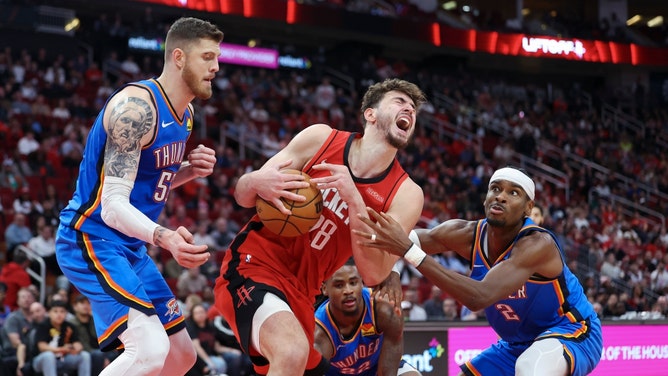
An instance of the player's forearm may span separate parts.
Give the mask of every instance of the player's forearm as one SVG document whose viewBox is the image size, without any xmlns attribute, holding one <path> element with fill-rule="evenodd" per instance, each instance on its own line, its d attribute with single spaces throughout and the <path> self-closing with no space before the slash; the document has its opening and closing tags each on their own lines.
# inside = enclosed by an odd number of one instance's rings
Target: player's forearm
<svg viewBox="0 0 668 376">
<path fill-rule="evenodd" d="M 192 165 L 187 161 L 182 162 L 182 163 L 173 180 L 170 188 L 176 188 L 197 177 L 193 172 Z"/>
<path fill-rule="evenodd" d="M 378 369 L 378 376 L 396 376 L 403 353 L 403 345 L 401 342 L 397 343 L 396 342 L 388 343 L 385 339 L 383 345 L 379 358 Z M 403 341 L 403 337 L 399 340 Z"/>
<path fill-rule="evenodd" d="M 117 177 L 106 177 L 103 185 L 101 217 L 106 224 L 124 234 L 141 240 L 147 243 L 155 244 L 155 231 L 160 226 L 132 205 L 129 201 L 129 197 L 133 187 L 133 182 Z"/>
<path fill-rule="evenodd" d="M 482 285 L 482 282 L 477 281 L 453 271 L 443 268 L 434 258 L 427 256 L 419 266 L 418 269 L 425 277 L 462 304 L 474 311 L 486 308 L 493 302 L 486 290 Z"/>
<path fill-rule="evenodd" d="M 353 228 L 363 231 L 367 230 L 367 226 L 358 218 L 358 214 L 367 217 L 366 205 L 359 195 L 358 199 L 348 202 L 353 256 L 359 272 L 365 284 L 369 286 L 374 286 L 379 284 L 387 278 L 394 264 L 398 258 L 384 251 L 374 248 L 362 246 L 357 244 L 356 237 L 352 232 Z"/>
<path fill-rule="evenodd" d="M 241 206 L 246 208 L 250 208 L 254 207 L 257 197 L 257 192 L 254 185 L 254 181 L 255 175 L 259 173 L 259 171 L 253 171 L 245 174 L 240 177 L 235 187 L 234 193 L 234 197 L 237 203 Z"/>
</svg>

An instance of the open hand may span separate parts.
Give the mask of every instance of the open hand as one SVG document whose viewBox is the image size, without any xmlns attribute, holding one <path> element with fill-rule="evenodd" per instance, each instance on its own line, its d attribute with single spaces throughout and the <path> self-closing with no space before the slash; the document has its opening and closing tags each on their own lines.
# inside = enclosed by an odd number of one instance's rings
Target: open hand
<svg viewBox="0 0 668 376">
<path fill-rule="evenodd" d="M 359 219 L 369 226 L 370 232 L 353 229 L 353 233 L 359 237 L 358 244 L 369 247 L 373 247 L 385 250 L 395 255 L 402 257 L 412 245 L 412 241 L 408 237 L 399 223 L 389 215 L 383 212 L 379 213 L 367 206 L 368 218 L 358 214 Z"/>
</svg>

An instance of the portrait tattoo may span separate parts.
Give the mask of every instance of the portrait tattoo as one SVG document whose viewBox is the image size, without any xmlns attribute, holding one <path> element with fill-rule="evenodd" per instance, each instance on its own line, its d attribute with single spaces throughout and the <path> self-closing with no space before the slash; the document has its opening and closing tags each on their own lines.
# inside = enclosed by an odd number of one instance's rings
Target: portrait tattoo
<svg viewBox="0 0 668 376">
<path fill-rule="evenodd" d="M 141 151 L 141 139 L 152 128 L 154 120 L 154 115 L 150 106 L 145 100 L 135 97 L 130 97 L 113 108 L 109 118 L 108 133 L 105 154 L 105 166 L 107 175 L 123 178 L 126 177 L 128 172 L 136 171 L 139 161 L 139 154 Z"/>
</svg>

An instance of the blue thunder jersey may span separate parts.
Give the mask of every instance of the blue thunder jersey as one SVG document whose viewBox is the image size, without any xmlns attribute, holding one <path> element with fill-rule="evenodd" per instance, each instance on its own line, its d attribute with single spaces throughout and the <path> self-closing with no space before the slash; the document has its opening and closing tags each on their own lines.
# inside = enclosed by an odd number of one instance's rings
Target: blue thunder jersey
<svg viewBox="0 0 668 376">
<path fill-rule="evenodd" d="M 546 338 L 554 335 L 575 339 L 588 335 L 590 320 L 595 320 L 596 314 L 588 301 L 581 285 L 564 262 L 562 273 L 557 278 L 549 279 L 534 275 L 516 292 L 505 299 L 496 302 L 485 309 L 486 316 L 491 326 L 502 339 L 511 343 L 524 343 L 531 342 L 538 338 Z M 486 243 L 488 225 L 486 220 L 480 220 L 476 226 L 475 243 L 472 251 L 471 278 L 481 281 L 493 266 L 483 251 L 483 244 Z M 551 232 L 534 224 L 528 217 L 517 236 L 495 263 L 503 262 L 511 256 L 514 246 L 519 239 L 535 231 L 546 232 L 552 236 L 564 260 L 563 251 L 560 244 Z M 580 323 L 579 329 L 570 334 L 560 333 L 551 333 L 550 328 L 571 323 Z"/>
<path fill-rule="evenodd" d="M 167 200 L 171 184 L 183 160 L 187 142 L 192 130 L 192 113 L 189 106 L 182 119 L 175 113 L 159 83 L 154 78 L 129 84 L 147 89 L 151 94 L 157 115 L 154 138 L 141 152 L 137 175 L 130 197 L 130 203 L 152 220 L 156 222 Z M 82 232 L 93 234 L 100 238 L 123 244 L 132 249 L 137 249 L 145 244 L 143 241 L 127 236 L 107 226 L 101 218 L 101 197 L 104 174 L 104 153 L 107 139 L 107 135 L 103 125 L 103 111 L 101 111 L 90 130 L 73 197 L 60 214 L 61 223 Z"/>
<path fill-rule="evenodd" d="M 348 339 L 342 338 L 329 310 L 329 299 L 319 306 L 315 313 L 316 324 L 325 330 L 334 350 L 334 354 L 329 360 L 331 366 L 325 376 L 353 375 L 368 376 L 375 376 L 377 372 L 380 350 L 383 342 L 382 333 L 377 333 L 373 301 L 370 297 L 371 289 L 363 288 L 362 295 L 365 305 L 365 310 L 362 321 L 354 334 Z"/>
</svg>

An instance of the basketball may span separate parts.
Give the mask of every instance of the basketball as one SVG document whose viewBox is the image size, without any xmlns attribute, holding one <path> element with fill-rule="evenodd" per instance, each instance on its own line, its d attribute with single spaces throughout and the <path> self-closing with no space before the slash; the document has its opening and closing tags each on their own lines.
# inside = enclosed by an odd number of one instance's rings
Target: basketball
<svg viewBox="0 0 668 376">
<path fill-rule="evenodd" d="M 267 229 L 278 235 L 288 237 L 296 237 L 307 233 L 318 221 L 323 209 L 323 199 L 320 190 L 312 184 L 308 188 L 296 189 L 292 190 L 293 192 L 306 197 L 306 201 L 302 202 L 298 202 L 282 198 L 283 205 L 293 213 L 287 216 L 279 211 L 275 206 L 259 197 L 256 202 L 256 210 L 259 217 Z M 310 177 L 302 171 L 291 169 L 281 171 L 285 173 L 300 174 L 304 176 L 306 182 L 310 182 Z"/>
</svg>

